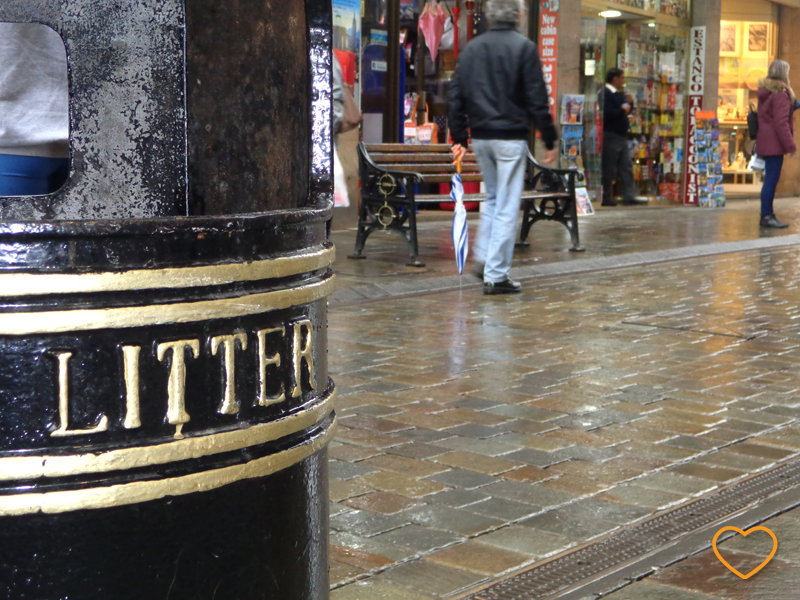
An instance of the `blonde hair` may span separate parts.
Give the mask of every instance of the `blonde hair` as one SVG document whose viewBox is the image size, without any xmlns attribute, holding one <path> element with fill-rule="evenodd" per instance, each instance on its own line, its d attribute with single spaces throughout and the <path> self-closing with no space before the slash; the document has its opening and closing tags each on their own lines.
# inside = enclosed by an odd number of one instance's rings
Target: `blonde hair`
<svg viewBox="0 0 800 600">
<path fill-rule="evenodd" d="M 780 81 L 785 84 L 793 100 L 795 99 L 795 95 L 791 87 L 789 76 L 790 66 L 788 62 L 780 59 L 776 59 L 770 64 L 767 75 L 769 79 Z"/>
</svg>

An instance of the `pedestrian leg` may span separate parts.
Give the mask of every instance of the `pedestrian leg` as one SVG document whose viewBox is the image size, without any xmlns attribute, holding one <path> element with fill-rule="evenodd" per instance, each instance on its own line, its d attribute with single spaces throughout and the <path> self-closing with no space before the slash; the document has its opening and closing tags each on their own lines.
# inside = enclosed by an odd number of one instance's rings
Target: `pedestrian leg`
<svg viewBox="0 0 800 600">
<path fill-rule="evenodd" d="M 619 146 L 614 143 L 613 136 L 610 132 L 605 132 L 603 142 L 601 164 L 602 162 L 602 205 L 614 205 L 612 194 L 613 184 L 616 174 L 617 166 L 619 158 L 618 153 Z"/>
<path fill-rule="evenodd" d="M 781 154 L 777 156 L 764 156 L 765 164 L 764 179 L 761 192 L 761 216 L 764 217 L 774 214 L 773 204 L 776 188 L 779 181 L 781 171 L 784 158 Z"/>
<path fill-rule="evenodd" d="M 527 153 L 527 143 L 522 140 L 491 140 L 497 160 L 497 200 L 489 245 L 486 258 L 485 281 L 497 283 L 507 280 L 512 261 L 525 172 Z"/>
<path fill-rule="evenodd" d="M 636 189 L 633 174 L 633 165 L 630 147 L 628 145 L 627 139 L 621 137 L 619 141 L 620 145 L 619 150 L 619 156 L 617 170 L 622 182 L 623 202 L 627 204 L 633 204 L 636 200 Z"/>
<path fill-rule="evenodd" d="M 486 196 L 480 214 L 479 226 L 475 242 L 473 246 L 473 256 L 476 262 L 485 264 L 492 231 L 492 225 L 495 212 L 497 195 L 497 167 L 493 150 L 489 142 L 485 140 L 473 140 L 472 145 L 483 179 L 486 192 Z"/>
</svg>

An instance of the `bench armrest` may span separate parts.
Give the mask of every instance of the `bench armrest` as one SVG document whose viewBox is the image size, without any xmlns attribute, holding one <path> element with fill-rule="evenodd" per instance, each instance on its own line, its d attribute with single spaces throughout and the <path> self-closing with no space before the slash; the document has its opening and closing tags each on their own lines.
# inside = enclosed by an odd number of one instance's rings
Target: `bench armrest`
<svg viewBox="0 0 800 600">
<path fill-rule="evenodd" d="M 408 178 L 415 179 L 417 183 L 424 182 L 424 176 L 420 173 L 408 171 L 396 171 L 382 168 L 373 161 L 369 155 L 363 142 L 358 143 L 358 152 L 366 163 L 373 169 L 381 173 L 386 173 L 399 178 Z"/>
</svg>

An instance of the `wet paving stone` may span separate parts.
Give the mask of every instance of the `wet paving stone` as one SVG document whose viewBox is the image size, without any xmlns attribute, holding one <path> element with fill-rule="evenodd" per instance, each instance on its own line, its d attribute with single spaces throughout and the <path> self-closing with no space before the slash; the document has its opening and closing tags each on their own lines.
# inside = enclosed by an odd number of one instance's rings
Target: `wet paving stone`
<svg viewBox="0 0 800 600">
<path fill-rule="evenodd" d="M 539 484 L 529 484 L 513 481 L 495 482 L 480 490 L 494 497 L 498 497 L 544 508 L 566 504 L 575 500 L 577 496 L 561 491 L 548 489 Z"/>
<path fill-rule="evenodd" d="M 669 468 L 668 471 L 675 474 L 704 479 L 720 483 L 727 483 L 745 475 L 743 471 L 720 467 L 695 463 L 688 463 Z"/>
<path fill-rule="evenodd" d="M 480 537 L 481 543 L 528 556 L 535 559 L 541 559 L 562 552 L 575 544 L 564 536 L 544 531 L 537 531 L 533 534 L 530 528 L 517 525 L 513 525 L 490 533 Z"/>
<path fill-rule="evenodd" d="M 636 485 L 645 488 L 693 496 L 701 495 L 710 492 L 718 487 L 717 483 L 708 480 L 682 476 L 666 472 L 659 472 L 646 475 L 635 480 Z"/>
<path fill-rule="evenodd" d="M 367 459 L 359 462 L 357 466 L 374 471 L 393 472 L 420 478 L 447 471 L 447 467 L 443 466 L 431 461 L 427 461 L 396 455 L 387 454 Z"/>
<path fill-rule="evenodd" d="M 355 509 L 375 512 L 388 515 L 398 513 L 411 508 L 424 505 L 424 503 L 412 500 L 404 496 L 386 492 L 374 492 L 348 499 L 344 501 L 345 505 Z"/>
<path fill-rule="evenodd" d="M 503 522 L 510 522 L 530 516 L 541 511 L 538 507 L 497 497 L 490 497 L 485 500 L 463 507 L 468 511 L 482 515 L 499 519 Z"/>
<path fill-rule="evenodd" d="M 481 532 L 496 528 L 505 522 L 500 519 L 491 517 L 463 509 L 454 508 L 443 505 L 433 504 L 408 510 L 403 513 L 403 517 L 415 524 L 449 532 L 465 537 L 475 535 Z"/>
<path fill-rule="evenodd" d="M 435 462 L 452 467 L 461 468 L 491 475 L 496 475 L 522 466 L 521 463 L 497 458 L 489 457 L 469 452 L 456 451 L 437 456 L 431 459 Z"/>
<path fill-rule="evenodd" d="M 677 505 L 800 452 L 800 427 L 794 422 L 800 403 L 800 338 L 796 280 L 800 280 L 800 248 L 788 246 L 621 269 L 526 280 L 520 296 L 487 299 L 473 289 L 331 308 L 329 314 L 330 367 L 339 389 L 339 437 L 331 447 L 332 544 L 342 547 L 332 561 L 335 600 L 364 597 L 364 590 L 378 590 L 383 598 L 437 598 L 487 579 L 520 560 L 538 560 L 607 529 L 644 519 L 662 508 Z M 490 568 L 473 557 L 490 549 L 512 553 Z M 646 585 L 669 587 L 671 598 L 706 592 L 647 579 Z M 562 523 L 590 523 L 582 538 Z M 755 339 L 720 334 L 729 331 L 762 333 Z M 543 527 L 543 515 L 556 511 L 559 518 Z M 456 552 L 463 545 L 481 552 Z"/>
<path fill-rule="evenodd" d="M 428 480 L 433 481 L 451 486 L 469 490 L 481 487 L 497 481 L 493 476 L 478 472 L 465 469 L 454 468 L 428 478 Z"/>
<path fill-rule="evenodd" d="M 620 525 L 596 518 L 588 518 L 584 519 L 578 518 L 572 513 L 567 513 L 562 509 L 555 509 L 519 522 L 520 526 L 529 527 L 536 530 L 541 530 L 560 535 L 573 542 L 588 540 L 615 530 Z"/>
<path fill-rule="evenodd" d="M 467 570 L 421 560 L 396 566 L 375 577 L 376 581 L 392 583 L 438 597 L 450 595 L 487 579 L 486 575 L 472 572 Z"/>
<path fill-rule="evenodd" d="M 474 540 L 471 540 L 462 544 L 432 553 L 425 558 L 425 562 L 461 569 L 478 574 L 495 576 L 519 567 L 531 561 L 529 556 L 497 547 Z"/>
<path fill-rule="evenodd" d="M 470 438 L 483 439 L 500 435 L 504 432 L 492 426 L 474 424 L 468 424 L 445 429 L 441 432 L 456 436 L 461 436 Z"/>
<path fill-rule="evenodd" d="M 347 483 L 362 481 L 366 485 L 378 490 L 397 493 L 410 498 L 421 498 L 428 495 L 445 490 L 447 486 L 428 480 L 420 479 L 397 473 L 382 471 L 363 476 Z"/>
<path fill-rule="evenodd" d="M 760 445 L 756 443 L 739 443 L 728 447 L 727 450 L 733 453 L 770 459 L 778 461 L 786 458 L 796 453 L 789 450 Z"/>
<path fill-rule="evenodd" d="M 606 597 L 613 600 L 717 600 L 720 596 L 713 596 L 693 591 L 682 589 L 669 585 L 658 583 L 653 580 L 647 580 L 626 587 Z"/>
<path fill-rule="evenodd" d="M 375 535 L 369 539 L 382 544 L 396 545 L 408 548 L 417 553 L 426 553 L 436 549 L 448 546 L 463 538 L 450 532 L 419 526 L 412 523 L 403 527 Z"/>
<path fill-rule="evenodd" d="M 572 518 L 578 521 L 588 521 L 596 519 L 619 525 L 625 525 L 639 520 L 651 514 L 649 509 L 603 500 L 594 497 L 582 499 L 560 508 L 559 512 L 567 518 Z"/>
<path fill-rule="evenodd" d="M 515 451 L 520 450 L 520 446 L 512 444 L 495 439 L 478 439 L 458 437 L 452 437 L 445 439 L 433 443 L 447 449 L 474 452 L 485 456 L 494 457 L 504 456 L 506 458 L 516 459 L 506 456 Z"/>
<path fill-rule="evenodd" d="M 553 472 L 534 466 L 525 466 L 518 469 L 504 472 L 499 474 L 500 478 L 523 482 L 536 482 L 554 478 L 558 476 L 560 473 Z"/>
<path fill-rule="evenodd" d="M 432 595 L 424 594 L 418 590 L 414 590 L 387 582 L 372 580 L 358 581 L 337 589 L 331 591 L 331 600 L 372 600 L 379 598 L 382 600 L 432 600 L 436 597 Z"/>
<path fill-rule="evenodd" d="M 644 507 L 660 510 L 679 504 L 689 499 L 689 495 L 684 495 L 645 488 L 632 484 L 622 484 L 610 490 L 598 494 L 596 498 L 605 500 L 616 501 L 635 506 Z"/>
<path fill-rule="evenodd" d="M 753 473 L 768 467 L 774 465 L 776 461 L 771 459 L 745 455 L 731 452 L 726 448 L 719 451 L 708 454 L 698 458 L 693 461 L 696 464 L 704 464 L 717 467 L 727 467 L 732 469 L 741 470 Z"/>
<path fill-rule="evenodd" d="M 409 524 L 409 520 L 396 516 L 379 514 L 367 511 L 352 511 L 338 514 L 330 519 L 331 530 L 346 532 L 369 537 L 401 527 Z"/>
<path fill-rule="evenodd" d="M 361 463 L 355 463 L 339 461 L 329 461 L 329 473 L 331 477 L 345 481 L 363 475 L 374 472 L 377 470 L 364 465 Z"/>
</svg>

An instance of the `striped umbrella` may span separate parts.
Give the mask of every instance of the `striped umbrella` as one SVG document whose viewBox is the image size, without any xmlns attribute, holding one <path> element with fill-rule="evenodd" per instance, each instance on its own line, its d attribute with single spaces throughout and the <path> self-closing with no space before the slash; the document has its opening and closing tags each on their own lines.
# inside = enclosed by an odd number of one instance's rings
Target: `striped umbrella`
<svg viewBox="0 0 800 600">
<path fill-rule="evenodd" d="M 459 274 L 463 274 L 464 267 L 468 252 L 468 234 L 467 215 L 463 200 L 463 186 L 460 174 L 461 170 L 461 163 L 460 159 L 456 162 L 457 168 L 457 173 L 453 175 L 450 195 L 452 200 L 455 204 L 454 215 L 452 230 L 452 237 Z"/>
</svg>

